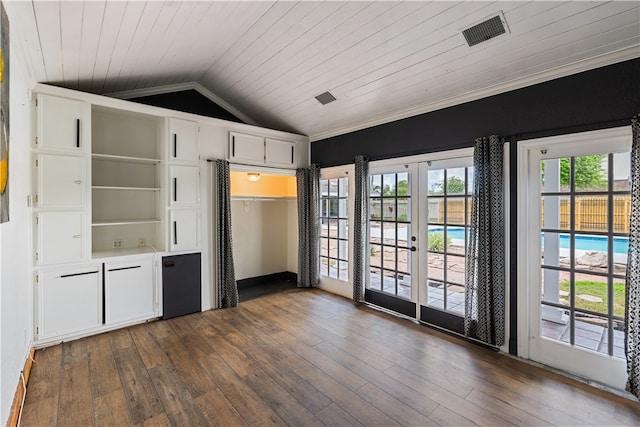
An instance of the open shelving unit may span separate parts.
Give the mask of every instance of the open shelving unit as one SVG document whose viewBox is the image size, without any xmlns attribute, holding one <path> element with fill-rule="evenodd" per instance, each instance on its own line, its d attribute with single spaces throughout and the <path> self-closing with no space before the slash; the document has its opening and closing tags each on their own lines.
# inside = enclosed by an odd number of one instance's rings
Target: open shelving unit
<svg viewBox="0 0 640 427">
<path fill-rule="evenodd" d="M 92 195 L 92 253 L 94 258 L 103 256 L 128 255 L 164 249 L 163 223 L 165 218 L 162 163 L 165 120 L 164 118 L 93 106 L 92 111 L 92 151 L 91 155 Z"/>
</svg>

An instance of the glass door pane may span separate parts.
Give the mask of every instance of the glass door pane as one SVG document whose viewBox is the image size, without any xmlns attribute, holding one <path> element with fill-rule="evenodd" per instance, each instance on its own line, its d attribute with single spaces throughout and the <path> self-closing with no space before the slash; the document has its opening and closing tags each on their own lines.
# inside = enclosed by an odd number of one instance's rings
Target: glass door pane
<svg viewBox="0 0 640 427">
<path fill-rule="evenodd" d="M 429 168 L 426 179 L 426 193 L 428 211 L 425 216 L 427 227 L 427 248 L 426 259 L 427 265 L 426 306 L 464 317 L 465 274 L 466 266 L 466 250 L 468 234 L 468 226 L 471 214 L 471 189 L 473 166 L 449 168 Z"/>
<path fill-rule="evenodd" d="M 616 218 L 628 217 L 628 212 L 621 214 L 630 199 L 628 177 L 623 167 L 616 170 L 609 166 L 614 164 L 614 154 L 603 153 L 586 156 L 572 156 L 542 159 L 539 168 L 541 183 L 539 198 L 541 207 L 541 256 L 540 329 L 542 337 L 614 357 L 624 357 L 624 305 L 626 257 L 627 233 L 623 220 L 616 224 Z M 624 153 L 615 154 L 616 160 L 621 161 Z M 629 152 L 625 160 L 629 163 Z"/>
<path fill-rule="evenodd" d="M 411 272 L 411 231 L 412 201 L 410 191 L 409 172 L 392 172 L 370 175 L 370 218 L 369 222 L 370 264 L 368 288 L 394 296 L 410 300 L 412 299 Z"/>
</svg>

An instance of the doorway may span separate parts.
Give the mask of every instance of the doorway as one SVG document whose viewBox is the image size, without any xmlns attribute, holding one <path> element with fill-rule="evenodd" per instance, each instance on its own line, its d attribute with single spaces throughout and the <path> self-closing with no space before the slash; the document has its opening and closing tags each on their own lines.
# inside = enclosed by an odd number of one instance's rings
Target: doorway
<svg viewBox="0 0 640 427">
<path fill-rule="evenodd" d="M 458 333 L 463 334 L 467 235 L 471 214 L 471 195 L 473 188 L 473 148 L 425 156 L 418 156 L 401 160 L 377 162 L 370 165 L 369 188 L 369 242 L 368 275 L 365 296 L 366 301 L 412 318 Z"/>
<path fill-rule="evenodd" d="M 520 335 L 526 338 L 518 343 L 525 356 L 542 363 L 623 390 L 626 380 L 626 364 L 624 352 L 624 315 L 626 256 L 628 244 L 630 198 L 629 177 L 631 134 L 630 128 L 611 129 L 521 142 L 519 148 L 522 190 L 519 196 L 519 229 L 524 233 L 520 239 L 519 286 L 526 301 L 519 315 Z"/>
</svg>

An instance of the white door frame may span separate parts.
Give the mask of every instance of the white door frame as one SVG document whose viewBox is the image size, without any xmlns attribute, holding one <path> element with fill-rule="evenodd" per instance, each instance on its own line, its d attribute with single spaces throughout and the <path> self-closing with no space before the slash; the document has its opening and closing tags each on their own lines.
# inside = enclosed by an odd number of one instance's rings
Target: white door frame
<svg viewBox="0 0 640 427">
<path fill-rule="evenodd" d="M 347 259 L 349 267 L 348 270 L 348 281 L 346 282 L 320 274 L 319 288 L 342 296 L 351 299 L 353 298 L 353 255 L 354 227 L 350 226 L 348 232 Z M 320 179 L 325 179 L 348 178 L 348 194 L 347 198 L 349 223 L 353 225 L 354 210 L 355 178 L 354 180 L 355 165 L 351 164 L 342 166 L 322 168 L 320 172 Z"/>
<path fill-rule="evenodd" d="M 518 232 L 519 238 L 517 244 L 518 257 L 517 268 L 518 291 L 517 295 L 518 307 L 518 356 L 536 361 L 581 376 L 618 389 L 624 389 L 626 378 L 626 361 L 584 349 L 575 349 L 571 357 L 566 357 L 569 345 L 555 341 L 550 346 L 551 340 L 540 336 L 540 267 L 541 251 L 540 228 L 540 181 L 537 168 L 533 171 L 532 163 L 539 165 L 544 149 L 547 156 L 553 158 L 576 155 L 576 144 L 579 144 L 580 156 L 606 152 L 617 152 L 630 150 L 632 136 L 630 126 L 616 128 L 528 140 L 518 141 L 518 169 L 517 210 Z M 579 364 L 597 365 L 599 369 L 590 369 L 587 374 L 579 369 Z"/>
</svg>

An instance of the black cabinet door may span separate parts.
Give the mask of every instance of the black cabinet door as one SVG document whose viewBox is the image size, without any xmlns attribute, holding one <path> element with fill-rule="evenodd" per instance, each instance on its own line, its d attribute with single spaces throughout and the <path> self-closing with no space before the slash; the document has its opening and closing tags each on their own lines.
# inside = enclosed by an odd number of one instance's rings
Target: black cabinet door
<svg viewBox="0 0 640 427">
<path fill-rule="evenodd" d="M 163 257 L 162 261 L 163 297 L 163 319 L 167 319 L 201 311 L 201 253 L 188 254 Z"/>
</svg>

